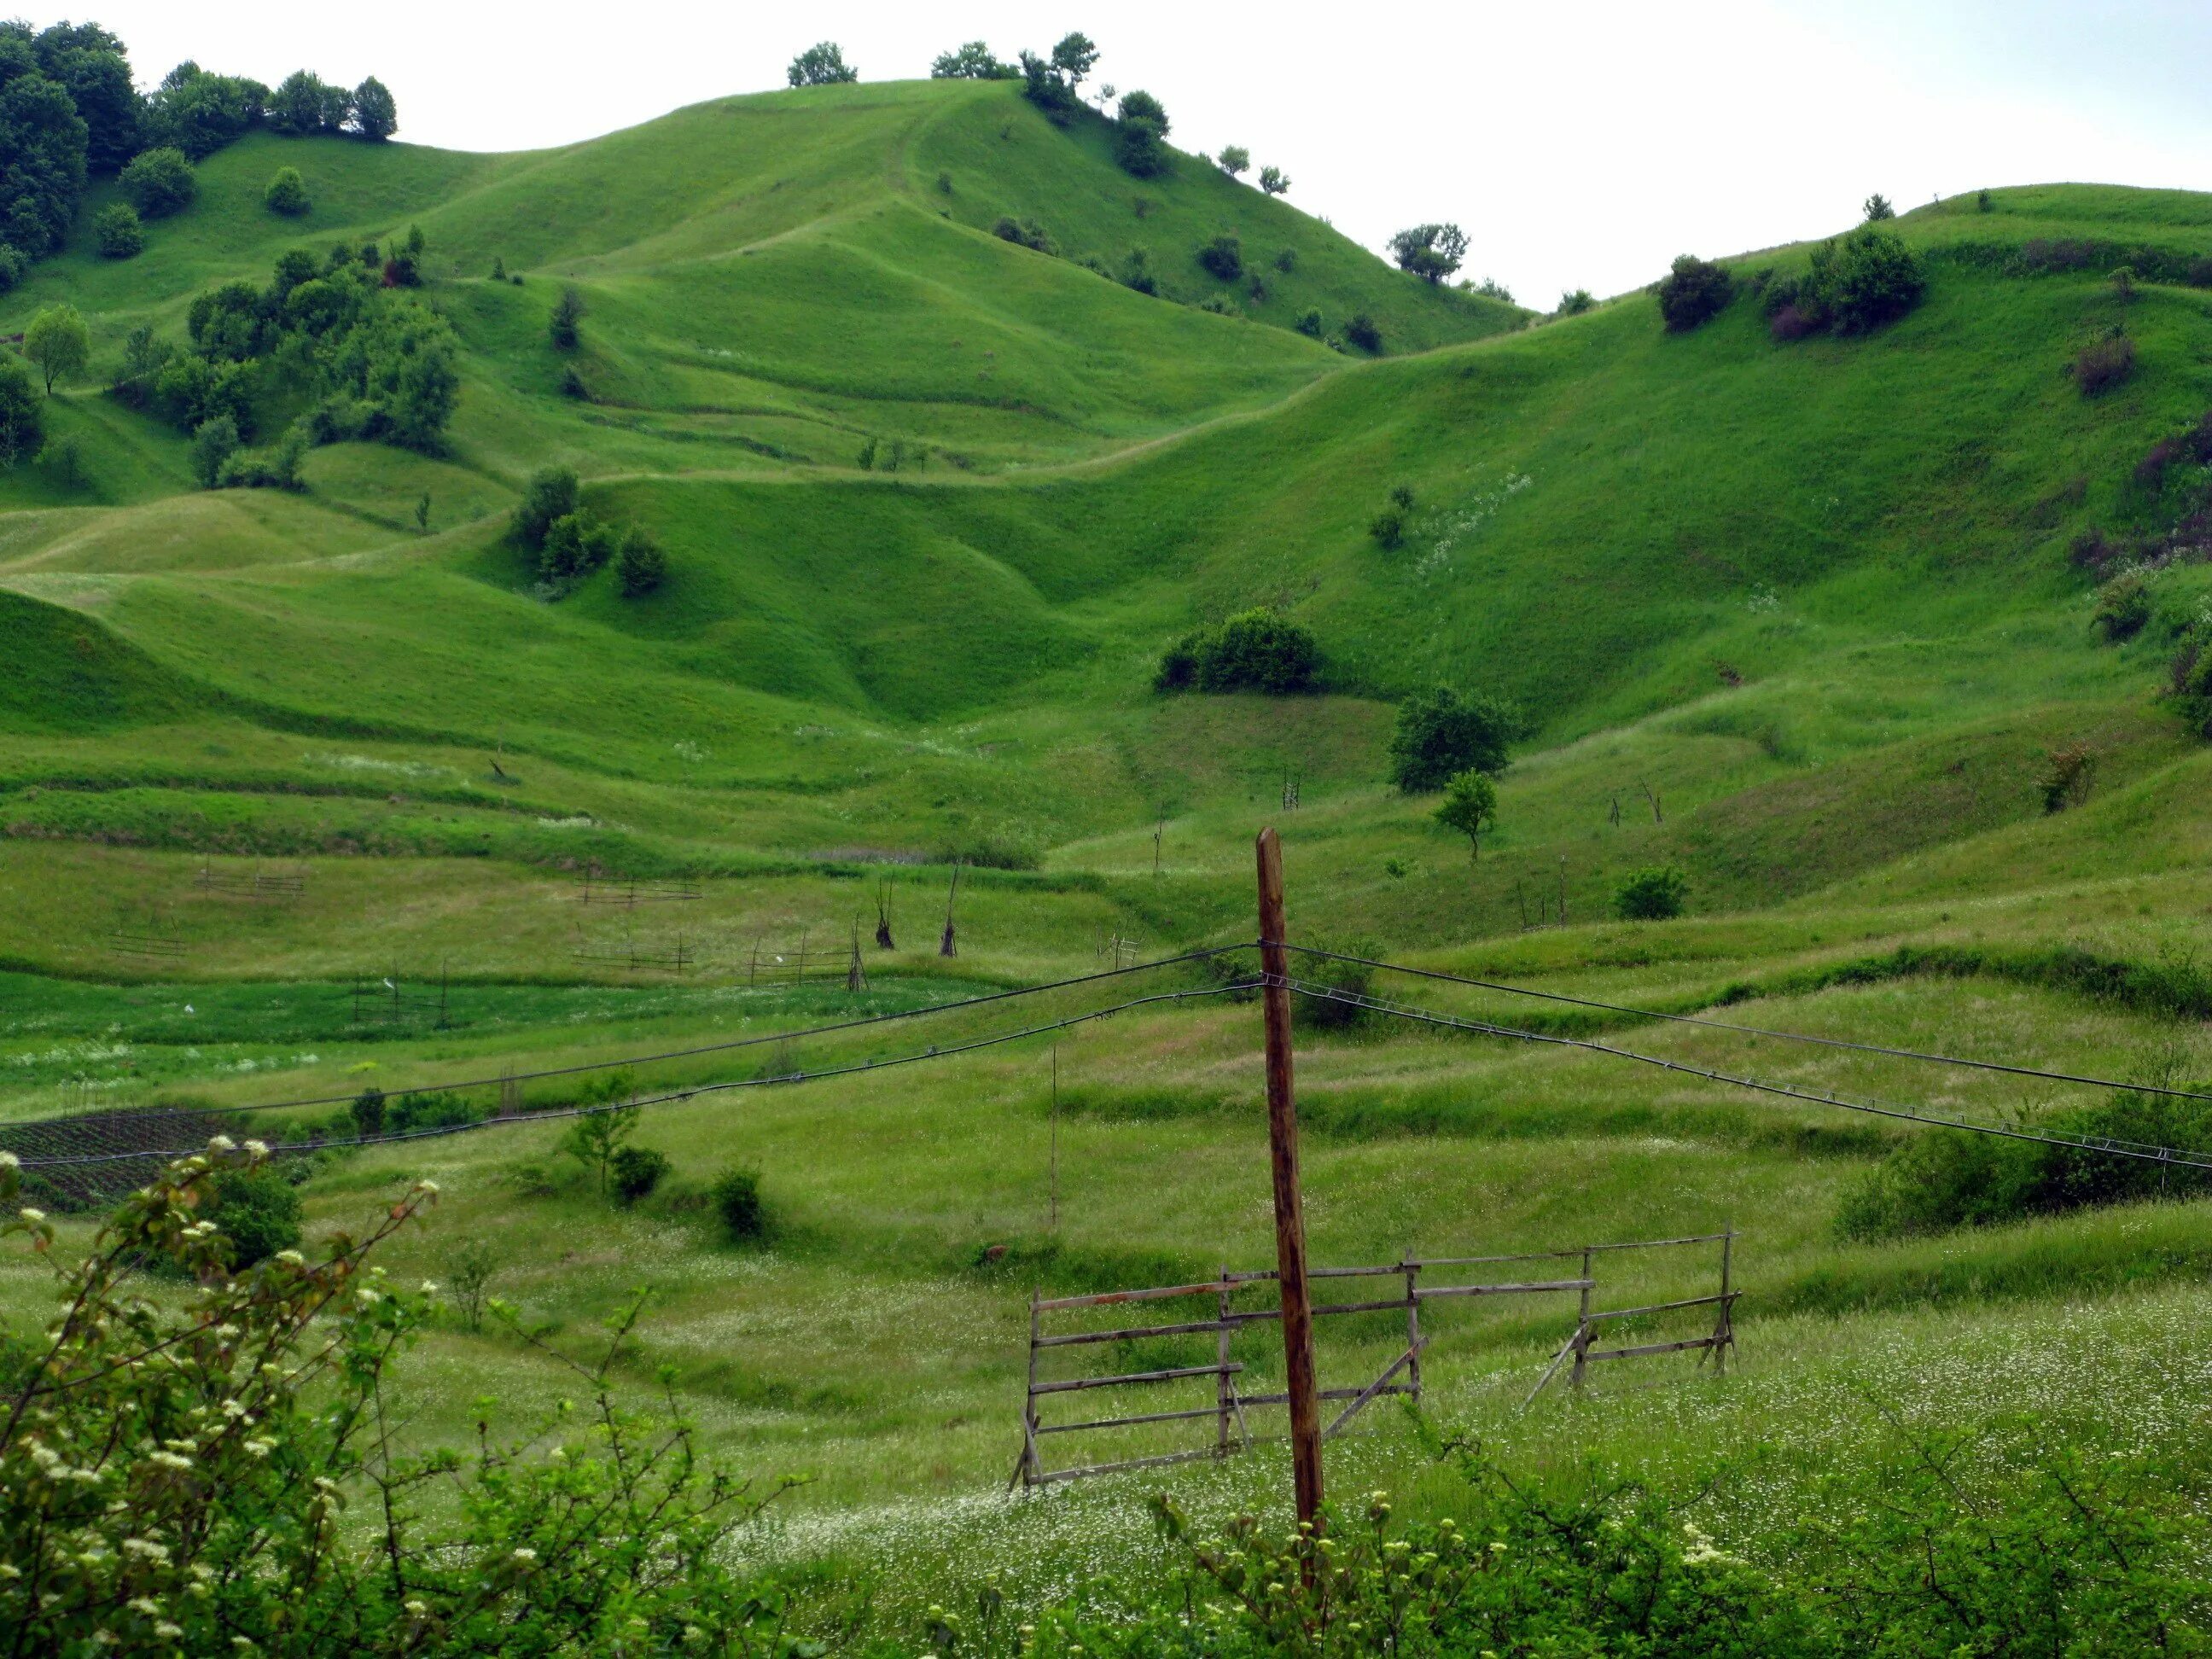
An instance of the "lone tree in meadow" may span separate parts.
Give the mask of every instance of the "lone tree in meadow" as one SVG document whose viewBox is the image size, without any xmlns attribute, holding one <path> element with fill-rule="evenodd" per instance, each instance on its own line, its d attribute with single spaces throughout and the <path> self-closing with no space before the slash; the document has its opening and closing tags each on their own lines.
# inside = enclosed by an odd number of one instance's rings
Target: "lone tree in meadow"
<svg viewBox="0 0 2212 1659">
<path fill-rule="evenodd" d="M 838 44 L 823 40 L 799 53 L 787 67 L 788 83 L 792 88 L 856 82 L 859 78 L 857 69 L 847 64 Z"/>
<path fill-rule="evenodd" d="M 270 178 L 264 192 L 264 205 L 271 211 L 288 217 L 299 217 L 309 211 L 312 203 L 302 177 L 298 169 L 287 166 L 279 168 Z"/>
<path fill-rule="evenodd" d="M 177 211 L 190 204 L 196 196 L 196 179 L 189 160 L 179 149 L 166 146 L 143 151 L 122 169 L 118 179 L 118 190 L 143 219 L 158 218 Z"/>
<path fill-rule="evenodd" d="M 1395 731 L 1389 746 L 1392 781 L 1404 793 L 1430 793 L 1446 787 L 1451 779 L 1470 770 L 1494 775 L 1507 769 L 1509 744 L 1522 730 L 1519 714 L 1508 702 L 1486 696 L 1463 696 L 1451 688 L 1441 686 L 1407 698 L 1399 709 Z"/>
<path fill-rule="evenodd" d="M 40 370 L 46 395 L 52 397 L 55 383 L 82 371 L 88 361 L 90 349 L 89 331 L 82 317 L 73 306 L 63 303 L 43 308 L 34 315 L 27 327 L 21 349 L 23 357 Z"/>
<path fill-rule="evenodd" d="M 1469 242 L 1464 232 L 1454 223 L 1427 223 L 1401 230 L 1391 238 L 1388 248 L 1400 268 L 1437 285 L 1460 268 Z"/>
<path fill-rule="evenodd" d="M 1249 149 L 1243 146 L 1231 145 L 1224 148 L 1216 159 L 1220 169 L 1233 178 L 1237 178 L 1249 170 L 1251 164 Z"/>
<path fill-rule="evenodd" d="M 1264 166 L 1259 174 L 1259 185 L 1264 193 L 1271 197 L 1279 196 L 1287 192 L 1291 186 L 1291 179 L 1279 168 L 1273 166 Z"/>
<path fill-rule="evenodd" d="M 1491 778 L 1480 771 L 1471 769 L 1454 775 L 1446 784 L 1443 800 L 1432 815 L 1439 824 L 1466 836 L 1470 842 L 1471 860 L 1479 859 L 1480 833 L 1495 823 L 1497 802 L 1496 787 Z"/>
</svg>

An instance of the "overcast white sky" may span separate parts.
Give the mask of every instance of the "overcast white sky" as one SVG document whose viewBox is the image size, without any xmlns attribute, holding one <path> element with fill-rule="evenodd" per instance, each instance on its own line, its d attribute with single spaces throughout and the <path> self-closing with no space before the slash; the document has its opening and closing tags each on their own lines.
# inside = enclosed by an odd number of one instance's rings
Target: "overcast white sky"
<svg viewBox="0 0 2212 1659">
<path fill-rule="evenodd" d="M 1847 228 L 1871 190 L 1906 206 L 1968 189 L 2057 179 L 2212 189 L 2211 4 L 2197 0 L 2095 4 L 2075 0 L 1680 0 L 1671 4 L 1349 3 L 1036 5 L 975 0 L 957 8 L 850 0 L 793 5 L 410 0 L 324 6 L 292 0 L 83 0 L 71 13 L 95 17 L 125 38 L 144 83 L 183 58 L 273 82 L 297 66 L 349 84 L 373 72 L 394 90 L 404 140 L 465 149 L 513 149 L 580 140 L 708 97 L 781 86 L 788 58 L 817 39 L 836 39 L 866 81 L 921 77 L 937 51 L 981 37 L 1004 58 L 1082 27 L 1103 48 L 1097 77 L 1161 97 L 1186 149 L 1238 143 L 1292 176 L 1291 201 L 1373 247 L 1404 223 L 1448 218 L 1471 234 L 1468 276 L 1495 275 L 1525 302 L 1547 306 L 1570 285 L 1609 294 L 1650 281 L 1678 252 L 1734 252 Z"/>
</svg>

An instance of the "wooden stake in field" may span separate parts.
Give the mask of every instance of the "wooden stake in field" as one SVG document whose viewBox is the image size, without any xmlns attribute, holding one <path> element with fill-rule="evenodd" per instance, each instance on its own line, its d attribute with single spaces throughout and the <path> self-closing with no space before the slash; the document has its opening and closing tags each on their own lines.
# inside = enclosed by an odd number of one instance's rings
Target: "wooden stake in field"
<svg viewBox="0 0 2212 1659">
<path fill-rule="evenodd" d="M 948 896 L 948 903 L 945 921 L 940 941 L 939 957 L 950 958 L 957 955 L 954 911 L 961 867 L 957 860 L 954 863 Z"/>
<path fill-rule="evenodd" d="M 1272 827 L 1261 830 L 1257 841 L 1259 945 L 1262 969 L 1267 1091 L 1281 1308 L 1296 1506 L 1298 1521 L 1318 1526 L 1322 1492 L 1321 1436 L 1297 1154 L 1282 870 L 1279 836 Z"/>
</svg>

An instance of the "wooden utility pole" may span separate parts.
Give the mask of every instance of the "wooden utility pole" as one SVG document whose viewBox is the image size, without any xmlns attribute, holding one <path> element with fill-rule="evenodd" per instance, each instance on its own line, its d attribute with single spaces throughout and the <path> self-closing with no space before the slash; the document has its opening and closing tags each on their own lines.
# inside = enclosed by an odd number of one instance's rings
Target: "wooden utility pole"
<svg viewBox="0 0 2212 1659">
<path fill-rule="evenodd" d="M 1270 827 L 1257 837 L 1258 909 L 1266 1045 L 1266 1077 L 1279 1286 L 1297 1515 L 1299 1521 L 1318 1526 L 1322 1492 L 1321 1437 L 1297 1141 L 1282 868 L 1279 836 Z"/>
</svg>

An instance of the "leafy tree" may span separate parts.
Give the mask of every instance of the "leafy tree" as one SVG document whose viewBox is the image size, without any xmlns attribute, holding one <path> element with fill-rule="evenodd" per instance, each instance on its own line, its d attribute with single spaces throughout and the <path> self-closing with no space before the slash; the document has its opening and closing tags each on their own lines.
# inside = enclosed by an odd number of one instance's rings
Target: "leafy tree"
<svg viewBox="0 0 2212 1659">
<path fill-rule="evenodd" d="M 1443 800 L 1432 814 L 1437 823 L 1469 838 L 1472 860 L 1479 860 L 1480 834 L 1495 822 L 1497 802 L 1496 787 L 1490 777 L 1480 770 L 1468 769 L 1454 775 L 1445 784 Z"/>
<path fill-rule="evenodd" d="M 1724 309 L 1733 294 L 1733 279 L 1725 267 L 1686 253 L 1674 258 L 1668 275 L 1657 284 L 1658 304 L 1666 328 L 1670 331 L 1689 331 Z"/>
<path fill-rule="evenodd" d="M 246 1269 L 300 1243 L 302 1204 L 297 1191 L 273 1170 L 263 1169 L 227 1170 L 216 1177 L 209 1217 L 230 1242 L 234 1270 Z"/>
<path fill-rule="evenodd" d="M 28 370 L 17 359 L 0 355 L 0 468 L 9 468 L 40 452 L 43 438 L 43 426 L 38 401 Z"/>
<path fill-rule="evenodd" d="M 1555 314 L 1562 317 L 1583 314 L 1593 309 L 1596 302 L 1588 289 L 1578 289 L 1564 292 Z"/>
<path fill-rule="evenodd" d="M 572 285 L 563 288 L 549 317 L 549 337 L 557 349 L 574 350 L 580 343 L 579 324 L 586 309 L 580 291 Z"/>
<path fill-rule="evenodd" d="M 262 122 L 271 93 L 264 84 L 248 78 L 213 75 L 189 60 L 171 71 L 146 101 L 142 119 L 142 135 L 148 143 L 174 145 L 197 163 Z"/>
<path fill-rule="evenodd" d="M 1291 179 L 1279 168 L 1272 165 L 1261 167 L 1259 176 L 1259 186 L 1270 198 L 1285 194 L 1291 187 Z"/>
<path fill-rule="evenodd" d="M 290 136 L 309 136 L 338 130 L 344 119 L 348 99 L 343 89 L 332 88 L 305 69 L 295 70 L 279 84 L 267 103 L 266 119 L 271 130 Z"/>
<path fill-rule="evenodd" d="M 1139 89 L 1121 96 L 1115 133 L 1116 162 L 1133 177 L 1156 178 L 1168 170 L 1171 157 L 1164 142 L 1171 127 L 1164 107 L 1156 98 Z"/>
<path fill-rule="evenodd" d="M 1686 878 L 1680 870 L 1671 866 L 1639 869 L 1627 877 L 1615 891 L 1613 904 L 1615 915 L 1623 920 L 1668 920 L 1681 915 L 1687 889 Z"/>
<path fill-rule="evenodd" d="M 143 218 L 154 219 L 176 212 L 192 203 L 198 186 L 191 164 L 181 150 L 173 146 L 165 146 L 141 152 L 123 168 L 118 179 L 118 188 Z"/>
<path fill-rule="evenodd" d="M 1199 249 L 1196 256 L 1199 263 L 1210 273 L 1222 281 L 1232 281 L 1241 276 L 1243 270 L 1240 240 L 1233 234 L 1222 232 Z"/>
<path fill-rule="evenodd" d="M 1243 146 L 1231 145 L 1224 148 L 1216 159 L 1221 169 L 1233 178 L 1238 177 L 1249 169 L 1250 157 L 1249 150 Z"/>
<path fill-rule="evenodd" d="M 383 279 L 386 286 L 413 287 L 420 283 L 420 262 L 426 246 L 426 238 L 419 225 L 410 225 L 407 237 L 384 265 Z"/>
<path fill-rule="evenodd" d="M 1786 340 L 1829 328 L 1843 335 L 1869 331 L 1911 311 L 1924 293 L 1925 277 L 1920 261 L 1894 233 L 1869 223 L 1813 250 L 1804 277 L 1769 285 L 1763 300 L 1775 337 Z"/>
<path fill-rule="evenodd" d="M 1018 66 L 998 60 L 983 40 L 975 40 L 939 55 L 932 64 L 931 78 L 988 80 L 1019 78 L 1022 73 Z"/>
<path fill-rule="evenodd" d="M 220 487 L 224 466 L 240 447 L 238 424 L 228 413 L 213 416 L 199 425 L 193 434 L 191 464 L 195 476 L 203 489 L 212 489 Z"/>
<path fill-rule="evenodd" d="M 1258 609 L 1234 615 L 1216 626 L 1188 635 L 1165 654 L 1154 684 L 1161 690 L 1194 689 L 1206 692 L 1254 690 L 1273 695 L 1286 695 L 1310 690 L 1318 676 L 1322 653 L 1311 631 L 1270 610 Z"/>
<path fill-rule="evenodd" d="M 579 511 L 555 520 L 546 529 L 538 562 L 540 579 L 553 584 L 568 584 L 592 573 L 614 556 L 617 539 L 612 527 Z"/>
<path fill-rule="evenodd" d="M 1048 58 L 1039 57 L 1024 49 L 1018 55 L 1019 68 L 1025 83 L 1023 95 L 1057 125 L 1066 126 L 1081 108 L 1074 90 L 1064 74 L 1054 68 Z"/>
<path fill-rule="evenodd" d="M 120 259 L 133 257 L 143 250 L 145 237 L 138 213 L 127 201 L 111 203 L 94 216 L 93 227 L 96 248 L 104 258 Z"/>
<path fill-rule="evenodd" d="M 39 72 L 27 46 L 18 38 L 0 36 L 0 239 L 35 259 L 59 247 L 76 212 L 87 178 L 88 129 L 64 86 Z"/>
<path fill-rule="evenodd" d="M 526 483 L 523 496 L 514 511 L 511 536 L 519 545 L 533 551 L 544 548 L 548 531 L 556 520 L 577 514 L 580 502 L 580 483 L 574 468 L 562 465 L 550 465 L 535 471 Z"/>
<path fill-rule="evenodd" d="M 37 463 L 49 471 L 58 483 L 65 489 L 73 489 L 83 482 L 82 447 L 76 434 L 58 436 L 47 441 L 37 454 Z"/>
<path fill-rule="evenodd" d="M 1869 196 L 1863 205 L 1864 218 L 1869 223 L 1893 219 L 1895 216 L 1893 206 L 1887 197 L 1878 192 Z"/>
<path fill-rule="evenodd" d="M 1426 223 L 1400 231 L 1390 239 L 1389 248 L 1400 268 L 1437 285 L 1460 268 L 1468 247 L 1468 236 L 1454 223 Z"/>
<path fill-rule="evenodd" d="M 59 24 L 40 32 L 30 44 L 40 71 L 64 89 L 87 128 L 87 165 L 93 173 L 113 174 L 140 149 L 140 105 L 123 41 L 96 24 Z"/>
<path fill-rule="evenodd" d="M 301 175 L 296 168 L 287 166 L 278 169 L 267 183 L 264 196 L 264 204 L 270 210 L 288 217 L 303 216 L 313 206 Z"/>
<path fill-rule="evenodd" d="M 838 44 L 823 40 L 799 53 L 787 67 L 787 82 L 792 88 L 856 82 L 859 78 L 857 70 L 847 64 Z"/>
<path fill-rule="evenodd" d="M 0 242 L 0 293 L 5 293 L 18 284 L 27 270 L 29 262 L 20 250 L 4 242 Z"/>
<path fill-rule="evenodd" d="M 361 137 L 370 142 L 382 142 L 390 138 L 398 130 L 396 101 L 389 89 L 376 76 L 365 77 L 351 95 L 350 127 Z"/>
<path fill-rule="evenodd" d="M 638 1106 L 613 1106 L 576 1118 L 561 1144 L 561 1150 L 584 1164 L 595 1176 L 599 1194 L 604 1199 L 608 1194 L 615 1160 L 636 1129 L 642 1109 Z"/>
<path fill-rule="evenodd" d="M 1464 696 L 1448 686 L 1409 696 L 1400 707 L 1389 750 L 1392 781 L 1403 793 L 1430 793 L 1444 787 L 1452 777 L 1469 770 L 1496 775 L 1508 768 L 1510 744 L 1522 732 L 1521 717 L 1510 703 L 1486 696 Z"/>
<path fill-rule="evenodd" d="M 657 544 L 643 531 L 632 526 L 623 533 L 617 559 L 617 574 L 623 597 L 640 598 L 658 589 L 665 576 L 665 556 Z"/>
<path fill-rule="evenodd" d="M 1054 46 L 1050 58 L 1051 66 L 1062 76 L 1071 88 L 1079 86 L 1094 68 L 1099 54 L 1098 50 L 1088 36 L 1079 32 L 1070 32 Z M 1165 123 L 1163 116 L 1162 125 L 1164 134 Z"/>
<path fill-rule="evenodd" d="M 26 329 L 21 350 L 23 357 L 40 370 L 46 394 L 51 398 L 56 381 L 74 376 L 86 367 L 90 355 L 90 334 L 84 319 L 73 306 L 62 303 L 43 308 L 34 314 Z"/>
<path fill-rule="evenodd" d="M 1157 98 L 1139 88 L 1121 95 L 1119 105 L 1120 119 L 1125 123 L 1133 119 L 1148 121 L 1153 125 L 1157 137 L 1164 138 L 1171 130 L 1170 121 L 1164 107 Z"/>
</svg>

